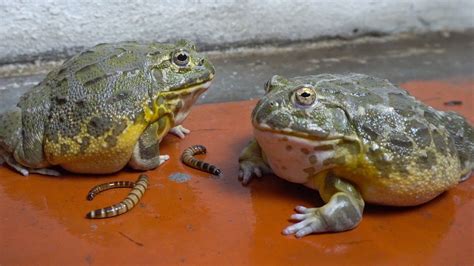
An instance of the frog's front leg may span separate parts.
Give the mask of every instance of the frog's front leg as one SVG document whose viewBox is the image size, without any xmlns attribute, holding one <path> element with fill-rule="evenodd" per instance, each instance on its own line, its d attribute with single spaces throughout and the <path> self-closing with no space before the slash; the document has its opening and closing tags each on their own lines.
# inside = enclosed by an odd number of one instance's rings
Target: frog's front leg
<svg viewBox="0 0 474 266">
<path fill-rule="evenodd" d="M 186 128 L 181 125 L 178 125 L 172 128 L 171 128 L 169 132 L 177 136 L 182 139 L 188 134 L 190 133 L 190 130 Z"/>
<path fill-rule="evenodd" d="M 159 143 L 169 130 L 171 124 L 168 116 L 166 116 L 161 118 L 157 121 L 149 125 L 142 134 L 139 138 L 137 142 L 134 147 L 131 158 L 128 164 L 131 167 L 138 170 L 148 170 L 153 169 L 164 163 L 165 161 L 169 159 L 169 155 L 159 155 Z"/>
<path fill-rule="evenodd" d="M 319 187 L 319 192 L 326 204 L 319 208 L 307 208 L 302 206 L 298 206 L 294 209 L 299 213 L 291 215 L 291 219 L 299 222 L 284 229 L 282 233 L 286 235 L 295 234 L 298 238 L 312 233 L 327 232 L 336 232 L 350 230 L 357 226 L 361 220 L 364 207 L 364 202 L 361 195 L 355 186 L 348 182 L 340 178 L 329 175 L 324 177 Z"/>
<path fill-rule="evenodd" d="M 244 149 L 241 153 L 239 157 L 239 180 L 241 180 L 244 185 L 248 184 L 254 174 L 258 177 L 262 177 L 262 174 L 272 173 L 272 171 L 265 161 L 265 156 L 262 151 L 256 140 L 252 139 L 249 143 Z"/>
</svg>

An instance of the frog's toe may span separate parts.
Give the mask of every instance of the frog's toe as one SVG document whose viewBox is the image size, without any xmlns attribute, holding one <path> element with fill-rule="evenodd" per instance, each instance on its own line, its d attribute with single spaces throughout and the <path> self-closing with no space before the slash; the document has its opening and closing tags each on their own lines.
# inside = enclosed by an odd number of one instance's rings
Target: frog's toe
<svg viewBox="0 0 474 266">
<path fill-rule="evenodd" d="M 262 175 L 262 169 L 257 165 L 251 162 L 242 162 L 240 165 L 239 176 L 239 180 L 243 183 L 241 184 L 247 185 L 253 177 L 254 176 L 261 177 Z"/>
<path fill-rule="evenodd" d="M 15 168 L 15 170 L 16 170 L 22 174 L 23 176 L 27 176 L 29 175 L 29 171 L 25 169 L 19 168 Z"/>
<path fill-rule="evenodd" d="M 185 136 L 186 135 L 190 133 L 190 130 L 185 128 L 181 125 L 179 125 L 170 129 L 170 133 L 172 133 L 180 138 L 184 138 Z"/>
<path fill-rule="evenodd" d="M 246 185 L 250 181 L 252 177 L 252 173 L 249 168 L 241 168 L 239 171 L 239 179 L 242 183 L 242 184 Z"/>
<path fill-rule="evenodd" d="M 159 165 L 161 165 L 165 162 L 170 159 L 170 156 L 168 155 L 159 155 Z"/>
<path fill-rule="evenodd" d="M 44 175 L 55 176 L 61 176 L 60 172 L 56 170 L 47 168 L 40 168 L 38 169 L 30 169 L 29 172 L 32 173 L 36 173 Z"/>
<path fill-rule="evenodd" d="M 291 219 L 299 222 L 284 229 L 282 233 L 286 235 L 295 234 L 295 236 L 299 238 L 312 233 L 333 232 L 338 232 L 352 229 L 358 225 L 361 221 L 364 204 L 363 200 L 355 198 L 354 195 L 344 192 L 338 192 L 331 197 L 328 203 L 319 208 L 308 208 L 301 206 L 297 206 L 295 209 L 297 213 L 292 215 Z"/>
<path fill-rule="evenodd" d="M 22 174 L 24 176 L 28 176 L 29 174 L 29 173 L 28 169 L 23 166 L 15 161 L 12 155 L 3 155 L 2 153 L 2 163 L 4 162 L 6 163 L 15 170 Z"/>
<path fill-rule="evenodd" d="M 305 236 L 312 233 L 323 232 L 328 231 L 327 225 L 324 220 L 319 214 L 316 208 L 307 208 L 299 206 L 294 209 L 304 213 L 293 214 L 291 217 L 292 220 L 300 221 L 297 223 L 292 225 L 285 228 L 282 232 L 285 235 L 290 235 L 294 234 L 298 238 Z"/>
</svg>

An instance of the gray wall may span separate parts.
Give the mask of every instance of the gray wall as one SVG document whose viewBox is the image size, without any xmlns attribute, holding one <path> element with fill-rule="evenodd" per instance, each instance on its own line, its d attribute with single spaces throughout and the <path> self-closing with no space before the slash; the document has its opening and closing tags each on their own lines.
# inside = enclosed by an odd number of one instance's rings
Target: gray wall
<svg viewBox="0 0 474 266">
<path fill-rule="evenodd" d="M 268 41 L 290 41 L 340 36 L 349 37 L 370 33 L 387 34 L 402 32 L 422 32 L 440 30 L 462 30 L 474 27 L 474 0 L 316 0 L 312 1 L 290 0 L 229 0 L 225 1 L 197 0 L 127 1 L 61 1 L 31 0 L 17 1 L 0 0 L 0 63 L 31 60 L 41 56 L 70 54 L 80 48 L 102 42 L 113 42 L 125 40 L 155 41 L 171 41 L 181 38 L 188 38 L 207 48 L 256 43 Z"/>
</svg>

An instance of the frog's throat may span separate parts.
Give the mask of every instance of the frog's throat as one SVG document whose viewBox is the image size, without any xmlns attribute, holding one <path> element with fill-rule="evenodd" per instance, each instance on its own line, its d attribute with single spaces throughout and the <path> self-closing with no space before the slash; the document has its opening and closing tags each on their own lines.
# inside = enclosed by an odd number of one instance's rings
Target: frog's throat
<svg viewBox="0 0 474 266">
<path fill-rule="evenodd" d="M 192 106 L 197 100 L 201 94 L 205 92 L 210 86 L 212 81 L 211 80 L 198 84 L 193 85 L 179 90 L 163 92 L 161 92 L 155 101 L 154 100 L 157 111 L 155 114 L 156 118 L 162 117 L 162 116 L 167 114 L 170 115 L 174 126 L 178 125 L 182 123 L 189 113 Z"/>
<path fill-rule="evenodd" d="M 258 143 L 261 148 L 266 162 L 271 168 L 276 175 L 291 182 L 303 184 L 307 184 L 316 175 L 332 168 L 334 159 L 338 156 L 338 146 L 343 140 L 339 139 L 327 140 L 316 140 L 304 138 L 292 135 L 261 130 L 254 127 L 254 135 Z"/>
</svg>

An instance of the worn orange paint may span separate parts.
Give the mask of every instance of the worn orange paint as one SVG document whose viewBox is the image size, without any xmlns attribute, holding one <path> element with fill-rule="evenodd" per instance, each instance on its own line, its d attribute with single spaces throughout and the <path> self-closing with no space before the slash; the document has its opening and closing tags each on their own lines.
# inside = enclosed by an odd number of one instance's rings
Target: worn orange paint
<svg viewBox="0 0 474 266">
<path fill-rule="evenodd" d="M 0 167 L 0 264 L 138 264 L 143 263 L 168 265 L 173 264 L 275 265 L 386 264 L 400 265 L 406 264 L 472 265 L 474 261 L 474 194 L 474 177 L 423 206 L 407 208 L 398 208 L 379 206 L 367 206 L 361 225 L 354 230 L 335 234 L 312 235 L 301 239 L 281 235 L 280 231 L 290 223 L 288 219 L 295 205 L 322 205 L 316 192 L 269 175 L 244 187 L 237 180 L 238 165 L 237 160 L 238 154 L 251 137 L 250 113 L 256 101 L 238 102 L 197 106 L 184 125 L 193 131 L 184 141 L 169 135 L 161 145 L 163 154 L 170 154 L 171 159 L 158 169 L 148 172 L 151 184 L 138 206 L 125 215 L 103 220 L 90 220 L 83 217 L 87 211 L 119 201 L 128 193 L 128 189 L 103 192 L 92 202 L 86 200 L 87 191 L 95 185 L 112 180 L 135 180 L 139 174 L 131 170 L 124 170 L 117 174 L 102 176 L 75 175 L 67 174 L 59 178 L 34 175 L 24 177 L 4 166 Z M 458 111 L 474 122 L 473 102 L 474 80 L 457 79 L 444 81 L 415 81 L 403 84 L 414 95 L 437 108 Z M 208 149 L 205 161 L 213 162 L 223 170 L 224 174 L 221 178 L 184 166 L 179 160 L 182 150 L 194 144 L 204 144 Z M 176 183 L 167 177 L 174 172 L 188 173 L 193 178 L 186 183 Z M 443 101 L 462 100 L 462 106 L 444 106 Z"/>
</svg>

